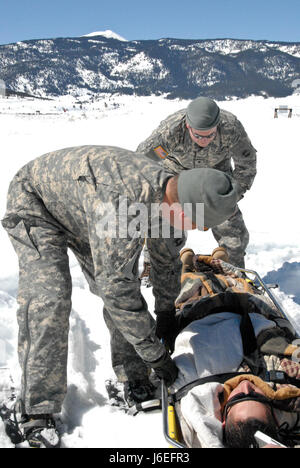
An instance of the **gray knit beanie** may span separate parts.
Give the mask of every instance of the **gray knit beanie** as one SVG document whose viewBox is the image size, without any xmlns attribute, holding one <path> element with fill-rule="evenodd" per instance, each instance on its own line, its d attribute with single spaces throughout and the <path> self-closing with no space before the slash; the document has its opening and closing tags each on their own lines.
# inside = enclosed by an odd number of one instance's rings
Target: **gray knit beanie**
<svg viewBox="0 0 300 468">
<path fill-rule="evenodd" d="M 220 110 L 217 104 L 212 99 L 204 97 L 199 97 L 194 100 L 188 105 L 186 113 L 186 121 L 193 129 L 206 131 L 211 129 L 217 126 L 220 120 Z"/>
<path fill-rule="evenodd" d="M 210 168 L 200 168 L 196 169 L 186 170 L 181 172 L 178 179 L 178 191 L 179 201 L 186 215 L 195 223 L 200 227 L 204 227 L 211 228 L 219 225 L 229 218 L 236 210 L 238 198 L 238 187 L 236 182 L 226 173 Z M 204 204 L 204 221 L 201 215 L 202 211 L 198 204 Z"/>
</svg>

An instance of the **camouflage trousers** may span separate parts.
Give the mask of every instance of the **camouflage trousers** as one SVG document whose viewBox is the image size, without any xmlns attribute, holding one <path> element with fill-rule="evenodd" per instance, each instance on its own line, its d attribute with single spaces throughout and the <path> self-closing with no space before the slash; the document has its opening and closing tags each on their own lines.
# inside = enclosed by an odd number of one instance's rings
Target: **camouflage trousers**
<svg viewBox="0 0 300 468">
<path fill-rule="evenodd" d="M 19 329 L 18 348 L 18 355 L 22 373 L 21 392 L 20 396 L 24 414 L 57 413 L 61 411 L 62 404 L 67 391 L 67 370 L 69 317 L 71 310 L 71 300 L 72 284 L 69 266 L 68 247 L 72 250 L 77 258 L 88 281 L 91 291 L 96 293 L 92 258 L 88 244 L 83 245 L 77 238 L 70 238 L 35 195 L 30 190 L 30 186 L 24 188 L 24 182 L 14 181 L 10 187 L 6 214 L 1 223 L 8 233 L 19 259 L 18 320 Z M 111 333 L 112 364 L 120 381 L 135 378 L 147 378 L 148 369 L 131 344 L 127 342 L 115 325 L 106 310 L 104 310 L 105 320 Z"/>
<path fill-rule="evenodd" d="M 241 211 L 238 209 L 236 213 L 231 218 L 220 225 L 212 229 L 213 235 L 220 247 L 225 247 L 228 253 L 229 259 L 231 264 L 240 268 L 245 268 L 245 263 L 244 258 L 246 249 L 249 242 L 249 234 L 244 222 Z M 144 253 L 144 262 L 150 263 L 149 253 L 146 245 L 145 244 Z M 199 250 L 201 250 L 201 246 L 199 246 Z"/>
<path fill-rule="evenodd" d="M 228 253 L 229 259 L 231 264 L 240 268 L 245 268 L 245 262 L 244 258 L 246 249 L 249 242 L 249 233 L 245 225 L 243 217 L 241 212 L 239 208 L 238 208 L 236 213 L 229 219 L 220 225 L 212 229 L 213 235 L 220 247 L 225 247 Z"/>
</svg>

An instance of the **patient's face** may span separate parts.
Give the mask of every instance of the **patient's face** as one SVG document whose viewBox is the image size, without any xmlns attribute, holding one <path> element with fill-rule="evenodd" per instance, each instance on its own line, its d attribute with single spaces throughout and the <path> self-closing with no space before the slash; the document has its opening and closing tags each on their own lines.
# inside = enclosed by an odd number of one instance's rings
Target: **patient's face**
<svg viewBox="0 0 300 468">
<path fill-rule="evenodd" d="M 243 401 L 236 404 L 229 409 L 227 416 L 227 420 L 229 420 L 233 423 L 244 422 L 249 419 L 254 418 L 266 422 L 268 417 L 270 414 L 270 407 L 263 403 L 256 401 Z M 264 395 L 264 392 L 258 387 L 252 383 L 247 380 L 244 380 L 232 391 L 229 397 L 228 401 L 238 394 L 243 393 L 247 394 L 251 392 L 255 392 Z"/>
</svg>

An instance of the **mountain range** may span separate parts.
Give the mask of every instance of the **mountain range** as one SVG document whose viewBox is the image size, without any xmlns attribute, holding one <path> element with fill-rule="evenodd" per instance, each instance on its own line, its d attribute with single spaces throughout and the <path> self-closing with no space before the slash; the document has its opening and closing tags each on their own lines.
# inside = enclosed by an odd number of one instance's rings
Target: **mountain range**
<svg viewBox="0 0 300 468">
<path fill-rule="evenodd" d="M 0 76 L 10 91 L 44 97 L 55 97 L 70 94 L 77 98 L 94 98 L 104 93 L 117 93 L 131 95 L 166 95 L 170 98 L 180 98 L 191 99 L 199 95 L 203 95 L 221 100 L 233 97 L 242 98 L 252 95 L 256 95 L 280 97 L 290 95 L 295 91 L 300 81 L 300 43 L 228 39 L 193 40 L 167 38 L 156 40 L 138 40 L 128 41 L 109 30 L 80 37 L 30 40 L 0 46 Z"/>
</svg>

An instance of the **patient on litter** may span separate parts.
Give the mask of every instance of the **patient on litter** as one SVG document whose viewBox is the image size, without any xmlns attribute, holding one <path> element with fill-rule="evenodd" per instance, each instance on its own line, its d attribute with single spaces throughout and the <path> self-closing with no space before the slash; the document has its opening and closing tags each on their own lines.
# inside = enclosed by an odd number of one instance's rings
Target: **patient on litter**
<svg viewBox="0 0 300 468">
<path fill-rule="evenodd" d="M 229 264 L 226 250 L 220 246 L 210 255 L 195 255 L 191 249 L 184 249 L 181 253 L 182 266 L 181 291 L 176 301 L 177 312 L 173 330 L 175 340 L 173 358 L 179 370 L 178 377 L 171 389 L 183 441 L 187 447 L 229 448 L 243 448 L 258 447 L 255 432 L 260 431 L 288 447 L 296 447 L 300 442 L 300 354 L 299 341 L 289 320 L 281 316 L 272 301 L 243 272 Z"/>
</svg>

